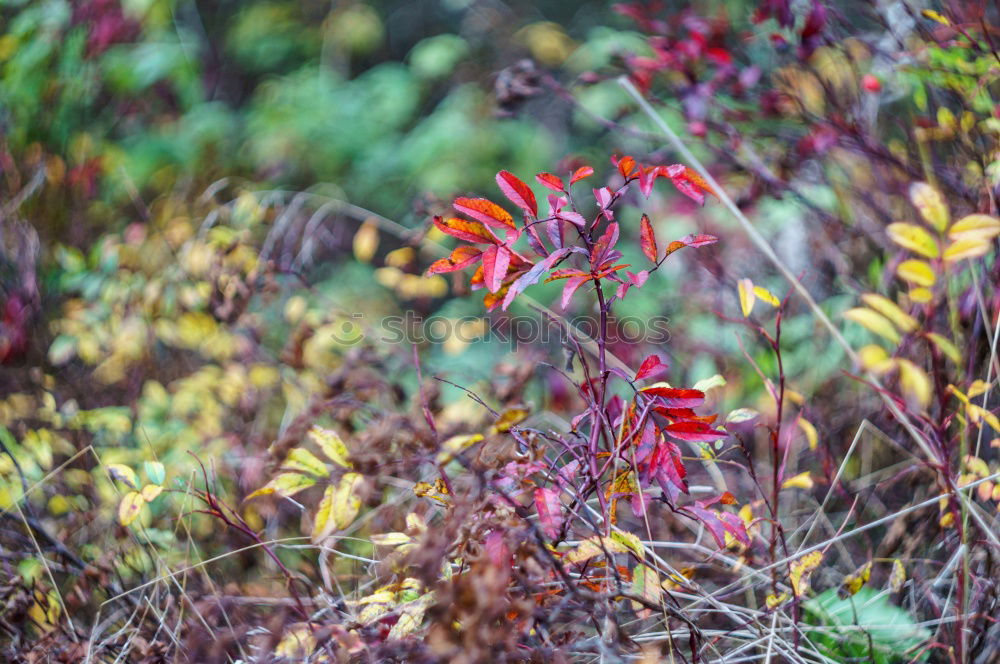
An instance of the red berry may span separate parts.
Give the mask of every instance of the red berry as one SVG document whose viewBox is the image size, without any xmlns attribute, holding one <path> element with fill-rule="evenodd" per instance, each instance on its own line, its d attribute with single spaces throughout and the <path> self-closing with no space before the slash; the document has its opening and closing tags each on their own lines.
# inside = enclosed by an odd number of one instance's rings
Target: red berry
<svg viewBox="0 0 1000 664">
<path fill-rule="evenodd" d="M 878 78 L 871 74 L 867 74 L 862 78 L 861 83 L 862 87 L 867 91 L 873 93 L 877 93 L 881 91 L 881 84 Z"/>
</svg>

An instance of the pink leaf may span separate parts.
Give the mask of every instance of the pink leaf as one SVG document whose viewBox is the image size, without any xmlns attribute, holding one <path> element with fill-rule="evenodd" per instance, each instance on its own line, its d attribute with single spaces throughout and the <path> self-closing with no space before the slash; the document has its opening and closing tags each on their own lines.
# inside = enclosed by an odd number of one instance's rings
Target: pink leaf
<svg viewBox="0 0 1000 664">
<path fill-rule="evenodd" d="M 497 173 L 496 180 L 499 186 L 507 198 L 526 213 L 537 218 L 537 203 L 533 192 L 526 184 L 511 173 L 505 170 Z"/>
<path fill-rule="evenodd" d="M 561 301 L 562 309 L 566 309 L 576 290 L 591 278 L 589 275 L 569 277 L 563 291 Z"/>
<path fill-rule="evenodd" d="M 517 295 L 524 291 L 527 287 L 536 283 L 542 275 L 553 267 L 557 262 L 565 257 L 569 252 L 569 248 L 563 248 L 557 250 L 541 261 L 535 264 L 532 268 L 517 279 L 511 285 L 503 301 L 502 309 L 506 310 L 509 305 Z"/>
<path fill-rule="evenodd" d="M 490 292 L 495 293 L 499 290 L 506 275 L 510 260 L 510 252 L 505 246 L 490 246 L 483 254 L 484 281 L 487 288 Z"/>
<path fill-rule="evenodd" d="M 540 526 L 543 533 L 550 539 L 554 539 L 558 536 L 560 527 L 562 523 L 561 503 L 559 499 L 559 490 L 552 488 L 539 488 L 534 489 L 534 498 Z"/>
</svg>

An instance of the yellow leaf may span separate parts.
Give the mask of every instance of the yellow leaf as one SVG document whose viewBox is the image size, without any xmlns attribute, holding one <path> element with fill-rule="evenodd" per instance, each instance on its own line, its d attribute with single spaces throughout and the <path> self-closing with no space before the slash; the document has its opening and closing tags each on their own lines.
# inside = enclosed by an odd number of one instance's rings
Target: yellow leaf
<svg viewBox="0 0 1000 664">
<path fill-rule="evenodd" d="M 990 470 L 988 464 L 980 458 L 972 455 L 966 455 L 964 460 L 966 469 L 970 472 L 979 477 L 984 478 L 990 475 Z"/>
<path fill-rule="evenodd" d="M 256 497 L 276 493 L 282 496 L 287 497 L 291 496 L 300 491 L 312 486 L 316 483 L 316 479 L 311 476 L 298 473 L 281 473 L 270 481 L 263 487 L 253 492 L 247 496 L 246 501 Z"/>
<path fill-rule="evenodd" d="M 118 513 L 119 521 L 122 526 L 127 526 L 133 522 L 139 515 L 144 502 L 142 495 L 137 491 L 131 491 L 124 495 L 119 505 Z"/>
<path fill-rule="evenodd" d="M 437 461 L 440 465 L 448 463 L 464 450 L 483 440 L 484 436 L 480 434 L 455 435 L 442 443 L 441 447 L 442 449 L 437 456 Z"/>
<path fill-rule="evenodd" d="M 754 519 L 751 505 L 747 503 L 740 508 L 738 515 L 743 522 L 746 528 L 750 527 Z"/>
<path fill-rule="evenodd" d="M 400 613 L 397 621 L 390 630 L 388 637 L 390 639 L 399 639 L 415 631 L 420 627 L 426 607 L 426 603 L 418 601 L 406 606 Z"/>
<path fill-rule="evenodd" d="M 523 408 L 509 408 L 504 411 L 493 425 L 492 430 L 495 433 L 506 433 L 514 426 L 525 420 L 530 412 Z"/>
<path fill-rule="evenodd" d="M 371 535 L 370 538 L 373 544 L 380 546 L 398 546 L 410 542 L 411 538 L 403 532 L 392 532 L 390 533 Z"/>
<path fill-rule="evenodd" d="M 953 224 L 948 231 L 948 235 L 952 240 L 969 239 L 976 239 L 989 240 L 1000 234 L 1000 219 L 991 215 L 981 214 L 973 214 L 962 218 Z"/>
<path fill-rule="evenodd" d="M 898 329 L 904 332 L 912 332 L 919 328 L 919 322 L 914 318 L 905 312 L 894 302 L 883 296 L 876 294 L 870 293 L 862 296 L 861 298 L 868 307 L 874 310 L 890 320 Z"/>
<path fill-rule="evenodd" d="M 897 245 L 929 258 L 936 258 L 941 254 L 936 241 L 927 230 L 917 225 L 901 222 L 890 224 L 887 228 L 888 235 Z"/>
<path fill-rule="evenodd" d="M 950 219 L 947 205 L 939 191 L 927 183 L 921 182 L 916 182 L 911 185 L 909 192 L 911 202 L 918 210 L 925 221 L 939 232 L 943 232 L 947 226 Z"/>
<path fill-rule="evenodd" d="M 329 475 L 329 470 L 323 462 L 310 452 L 303 448 L 294 448 L 289 453 L 285 460 L 282 464 L 281 468 L 285 470 L 307 474 L 317 477 L 325 477 Z"/>
<path fill-rule="evenodd" d="M 162 487 L 154 484 L 147 484 L 141 491 L 141 495 L 144 501 L 148 503 L 152 501 L 159 496 L 163 489 Z"/>
<path fill-rule="evenodd" d="M 971 259 L 980 257 L 988 253 L 991 247 L 991 241 L 980 238 L 962 238 L 951 243 L 946 249 L 943 257 L 945 262 L 949 263 L 964 259 Z"/>
<path fill-rule="evenodd" d="M 810 450 L 815 450 L 818 444 L 818 434 L 816 429 L 812 423 L 800 416 L 797 421 L 798 426 L 806 436 Z"/>
<path fill-rule="evenodd" d="M 915 303 L 924 304 L 930 302 L 933 298 L 933 294 L 928 288 L 918 287 L 910 290 L 908 293 L 909 298 Z"/>
<path fill-rule="evenodd" d="M 922 287 L 928 287 L 933 285 L 936 281 L 936 276 L 934 271 L 930 264 L 925 261 L 918 259 L 908 259 L 899 264 L 897 268 L 897 275 L 904 280 Z"/>
<path fill-rule="evenodd" d="M 789 598 L 789 594 L 783 592 L 778 595 L 771 593 L 767 595 L 766 600 L 766 606 L 770 609 L 774 608 L 781 604 Z"/>
<path fill-rule="evenodd" d="M 722 387 L 726 385 L 726 381 L 724 377 L 719 374 L 717 374 L 710 377 L 698 381 L 693 387 L 693 389 L 703 392 L 707 392 L 712 389 L 718 387 Z"/>
<path fill-rule="evenodd" d="M 448 492 L 446 486 L 441 479 L 437 479 L 433 485 L 427 482 L 418 482 L 414 484 L 413 491 L 416 496 L 430 498 L 437 501 L 442 504 L 449 504 Z"/>
<path fill-rule="evenodd" d="M 842 596 L 853 596 L 869 581 L 873 562 L 869 561 L 854 572 L 843 579 L 840 591 Z"/>
<path fill-rule="evenodd" d="M 985 393 L 989 389 L 991 384 L 979 379 L 975 379 L 968 387 L 967 394 L 970 399 Z"/>
<path fill-rule="evenodd" d="M 933 389 L 931 381 L 925 371 L 907 359 L 897 359 L 896 363 L 899 371 L 900 386 L 904 395 L 922 408 L 926 408 L 930 403 Z"/>
<path fill-rule="evenodd" d="M 615 531 L 611 533 L 611 539 L 625 546 L 640 558 L 644 555 L 642 543 L 639 537 L 629 532 L 621 531 Z"/>
<path fill-rule="evenodd" d="M 359 512 L 361 503 L 360 499 L 357 495 L 357 491 L 363 479 L 362 475 L 355 473 L 346 473 L 336 486 L 328 486 L 318 507 L 312 537 L 314 542 L 320 541 L 335 531 L 343 530 L 353 522 Z"/>
<path fill-rule="evenodd" d="M 755 300 L 754 288 L 751 280 L 747 278 L 738 280 L 737 284 L 740 304 L 744 317 L 749 317 L 752 312 Z"/>
<path fill-rule="evenodd" d="M 903 565 L 899 559 L 895 559 L 893 562 L 889 580 L 889 588 L 892 593 L 897 593 L 901 591 L 906 580 L 907 575 Z"/>
<path fill-rule="evenodd" d="M 661 594 L 661 588 L 658 574 L 655 569 L 649 567 L 641 563 L 634 568 L 631 590 L 633 594 L 641 597 L 651 603 L 657 604 L 660 600 Z M 641 614 L 645 611 L 648 615 L 650 609 L 641 603 L 633 601 L 632 604 L 633 608 Z"/>
<path fill-rule="evenodd" d="M 994 431 L 1000 431 L 1000 419 L 991 412 L 979 406 L 970 403 L 966 408 L 966 412 L 973 423 L 978 425 L 980 421 L 985 421 Z"/>
<path fill-rule="evenodd" d="M 939 350 L 950 360 L 957 365 L 961 365 L 962 361 L 962 357 L 959 350 L 948 338 L 936 333 L 930 332 L 926 335 Z"/>
<path fill-rule="evenodd" d="M 316 649 L 316 641 L 312 634 L 311 629 L 305 625 L 291 627 L 283 636 L 278 644 L 275 648 L 274 655 L 280 657 L 303 661 Z"/>
<path fill-rule="evenodd" d="M 859 349 L 858 354 L 863 368 L 877 374 L 881 374 L 886 372 L 892 368 L 894 364 L 888 354 L 881 346 L 870 344 Z"/>
<path fill-rule="evenodd" d="M 949 384 L 947 389 L 959 398 L 966 406 L 970 405 L 970 400 L 963 392 L 953 385 Z"/>
<path fill-rule="evenodd" d="M 309 437 L 319 448 L 326 457 L 336 464 L 344 468 L 349 468 L 351 465 L 348 460 L 349 456 L 349 451 L 346 445 L 339 435 L 334 430 L 322 428 L 314 425 L 308 432 Z"/>
<path fill-rule="evenodd" d="M 790 569 L 789 578 L 795 597 L 802 597 L 809 587 L 809 577 L 822 561 L 823 555 L 822 551 L 814 551 L 802 557 L 792 564 Z"/>
<path fill-rule="evenodd" d="M 880 314 L 870 309 L 864 308 L 853 308 L 844 313 L 844 317 L 863 326 L 870 331 L 883 337 L 895 344 L 899 344 L 900 336 L 889 320 Z"/>
<path fill-rule="evenodd" d="M 604 555 L 606 550 L 609 554 L 618 553 L 627 553 L 630 549 L 623 543 L 609 537 L 600 537 L 594 536 L 582 541 L 572 550 L 566 554 L 565 560 L 570 563 L 579 563 L 600 555 Z"/>
<path fill-rule="evenodd" d="M 784 481 L 783 488 L 794 488 L 811 489 L 815 486 L 808 470 Z"/>
<path fill-rule="evenodd" d="M 353 239 L 353 252 L 358 261 L 365 263 L 370 262 L 377 250 L 379 243 L 379 237 L 376 220 L 373 218 L 369 218 L 360 226 Z"/>
<path fill-rule="evenodd" d="M 122 464 L 109 464 L 105 467 L 112 478 L 119 481 L 133 489 L 138 490 L 139 483 L 135 472 L 130 468 Z"/>
<path fill-rule="evenodd" d="M 920 12 L 924 17 L 937 22 L 941 24 L 946 26 L 950 26 L 951 24 L 950 20 L 937 11 L 930 9 L 925 9 Z"/>
<path fill-rule="evenodd" d="M 753 293 L 757 298 L 762 300 L 774 307 L 780 306 L 780 301 L 772 293 L 760 286 L 753 286 Z"/>
</svg>

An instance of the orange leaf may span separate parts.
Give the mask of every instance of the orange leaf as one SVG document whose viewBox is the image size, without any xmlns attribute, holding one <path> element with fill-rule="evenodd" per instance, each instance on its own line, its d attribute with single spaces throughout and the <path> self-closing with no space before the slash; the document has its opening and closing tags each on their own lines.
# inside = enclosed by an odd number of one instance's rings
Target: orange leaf
<svg viewBox="0 0 1000 664">
<path fill-rule="evenodd" d="M 484 224 L 474 221 L 470 221 L 459 218 L 451 218 L 445 219 L 436 215 L 433 220 L 435 226 L 448 235 L 468 242 L 479 243 L 500 244 L 498 239 Z"/>
<path fill-rule="evenodd" d="M 658 254 L 657 246 L 654 232 L 648 215 L 643 214 L 641 218 L 640 234 L 641 240 L 641 248 L 644 254 L 651 262 L 656 263 Z"/>
<path fill-rule="evenodd" d="M 486 199 L 480 198 L 471 198 L 459 197 L 452 203 L 456 210 L 492 227 L 505 228 L 514 228 L 515 226 L 512 216 L 500 206 Z"/>
<path fill-rule="evenodd" d="M 571 177 L 570 181 L 570 185 L 574 184 L 579 181 L 583 179 L 588 177 L 594 173 L 594 169 L 589 166 L 582 166 L 574 171 Z"/>
<path fill-rule="evenodd" d="M 544 186 L 554 191 L 561 192 L 565 192 L 565 187 L 562 181 L 562 179 L 555 175 L 550 173 L 543 172 L 538 174 L 535 176 L 537 181 Z"/>
</svg>

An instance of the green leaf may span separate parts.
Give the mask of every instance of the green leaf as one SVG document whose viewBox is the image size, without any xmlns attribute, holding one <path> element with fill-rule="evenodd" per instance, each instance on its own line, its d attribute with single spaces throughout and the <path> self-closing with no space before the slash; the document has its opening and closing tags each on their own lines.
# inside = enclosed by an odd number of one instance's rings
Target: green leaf
<svg viewBox="0 0 1000 664">
<path fill-rule="evenodd" d="M 152 484 L 162 485 L 165 480 L 165 469 L 163 464 L 159 462 L 143 462 L 144 470 L 147 478 Z"/>
<path fill-rule="evenodd" d="M 908 613 L 890 603 L 888 596 L 868 587 L 863 587 L 854 595 L 841 600 L 834 587 L 803 603 L 807 623 L 824 629 L 808 629 L 809 637 L 834 661 L 864 661 L 879 664 L 894 664 L 908 661 L 915 656 L 931 636 L 930 630 L 918 625 Z M 917 661 L 925 661 L 930 655 L 925 652 Z"/>
</svg>

